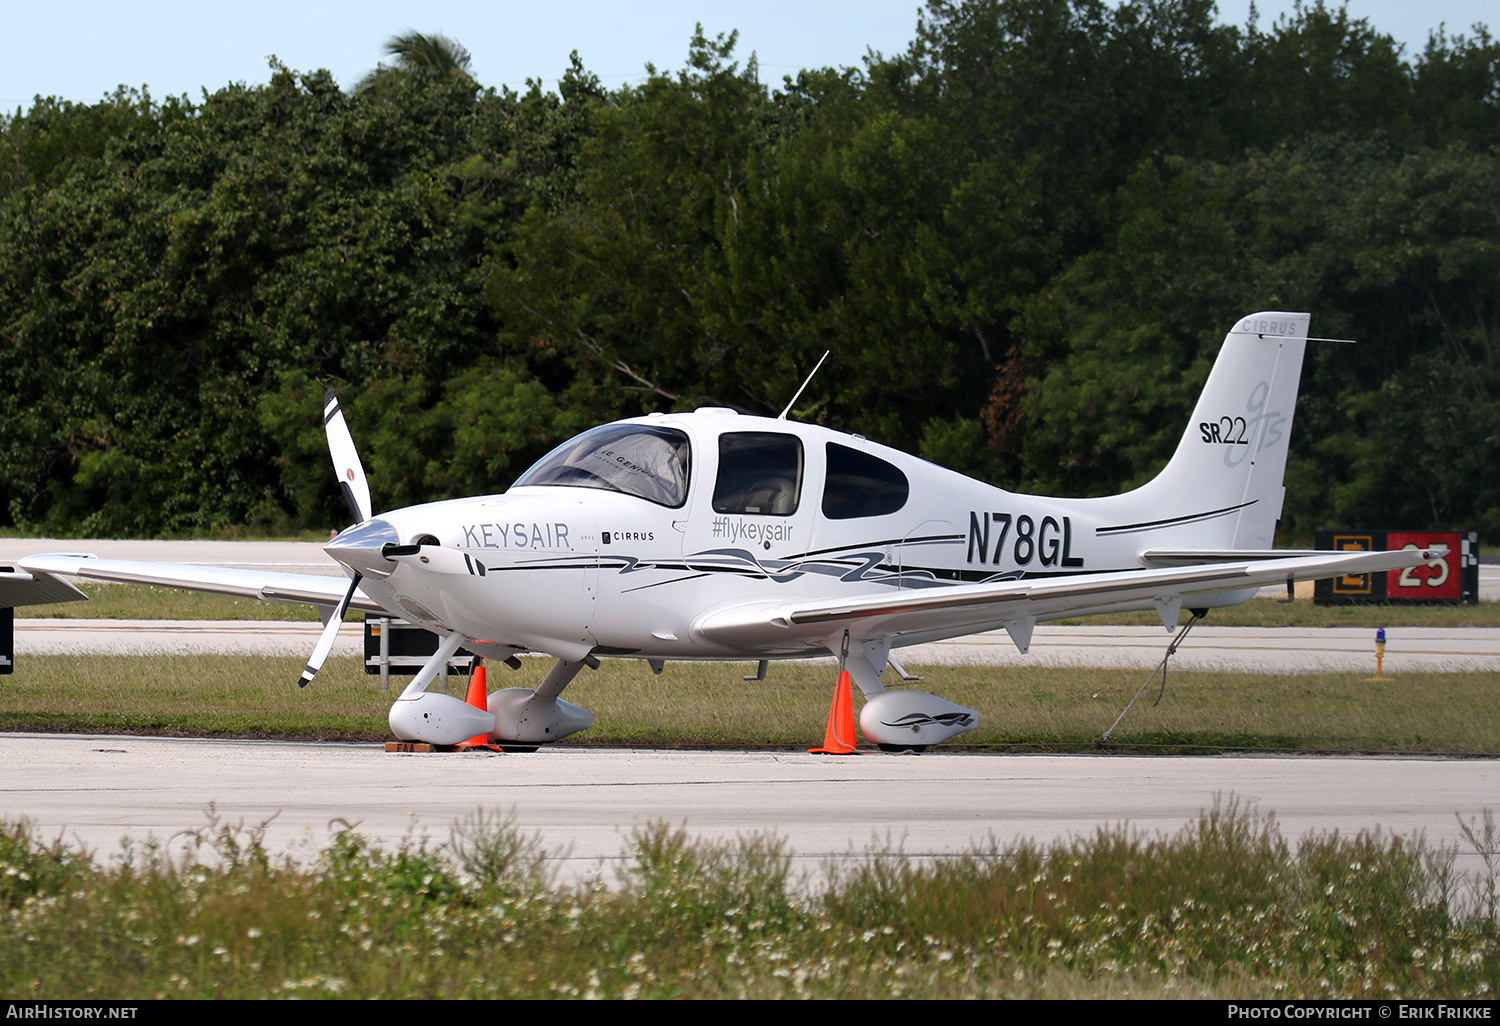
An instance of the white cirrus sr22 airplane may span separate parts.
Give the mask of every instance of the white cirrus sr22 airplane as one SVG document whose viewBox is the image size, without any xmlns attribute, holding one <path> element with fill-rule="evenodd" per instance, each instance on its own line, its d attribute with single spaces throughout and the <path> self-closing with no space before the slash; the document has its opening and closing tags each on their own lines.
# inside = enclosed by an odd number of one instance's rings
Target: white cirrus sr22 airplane
<svg viewBox="0 0 1500 1026">
<path fill-rule="evenodd" d="M 713 409 L 624 420 L 592 429 L 556 448 L 502 494 L 440 501 L 373 516 L 365 475 L 336 400 L 329 392 L 325 419 L 334 466 L 356 522 L 325 546 L 350 579 L 54 555 L 29 556 L 7 583 L 12 606 L 77 593 L 61 577 L 144 583 L 318 605 L 328 623 L 301 680 L 315 676 L 349 607 L 410 620 L 441 636 L 438 649 L 392 706 L 388 721 L 397 738 L 444 745 L 487 733 L 496 744 L 538 745 L 591 727 L 593 714 L 559 698 L 569 681 L 602 656 L 645 660 L 657 670 L 667 660 L 770 660 L 839 655 L 866 699 L 859 721 L 866 739 L 891 748 L 936 744 L 978 724 L 977 713 L 912 688 L 886 690 L 881 680 L 894 648 L 1003 628 L 1024 653 L 1037 622 L 1118 610 L 1155 609 L 1170 627 L 1183 607 L 1196 610 L 1242 602 L 1269 584 L 1403 568 L 1441 557 L 1437 552 L 1315 553 L 1271 550 L 1309 321 L 1307 314 L 1268 312 L 1245 317 L 1229 332 L 1178 448 L 1158 477 L 1129 493 L 1099 498 L 1056 498 L 1010 493 L 879 444 L 818 426 Z M 539 687 L 498 689 L 483 710 L 427 687 L 460 647 L 498 660 L 538 652 L 557 660 Z"/>
</svg>

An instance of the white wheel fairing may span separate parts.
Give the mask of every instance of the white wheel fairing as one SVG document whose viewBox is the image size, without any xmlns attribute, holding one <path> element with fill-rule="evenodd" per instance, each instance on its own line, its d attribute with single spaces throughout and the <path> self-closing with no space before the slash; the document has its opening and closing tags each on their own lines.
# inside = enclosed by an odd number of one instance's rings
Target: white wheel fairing
<svg viewBox="0 0 1500 1026">
<path fill-rule="evenodd" d="M 549 743 L 591 727 L 593 723 L 592 712 L 558 698 L 539 696 L 530 688 L 516 687 L 497 690 L 488 696 L 488 708 L 493 715 L 492 740 L 502 745 L 509 741 L 530 744 Z"/>
<path fill-rule="evenodd" d="M 937 744 L 978 726 L 979 717 L 977 712 L 925 692 L 904 689 L 883 691 L 866 701 L 859 717 L 861 731 L 868 740 L 883 745 L 911 746 Z"/>
<path fill-rule="evenodd" d="M 489 711 L 476 708 L 453 696 L 435 692 L 424 692 L 413 698 L 396 700 L 389 712 L 388 722 L 396 738 L 405 741 L 418 741 L 438 745 L 453 745 L 479 735 L 492 733 L 496 719 Z"/>
</svg>

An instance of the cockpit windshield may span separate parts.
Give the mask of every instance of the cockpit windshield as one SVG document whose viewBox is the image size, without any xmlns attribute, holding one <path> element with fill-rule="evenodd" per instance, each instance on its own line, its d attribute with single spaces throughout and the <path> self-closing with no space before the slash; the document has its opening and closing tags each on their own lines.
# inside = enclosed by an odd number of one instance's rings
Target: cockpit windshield
<svg viewBox="0 0 1500 1026">
<path fill-rule="evenodd" d="M 595 488 L 617 491 L 672 508 L 681 507 L 686 501 L 690 467 L 690 442 L 684 431 L 639 424 L 610 424 L 590 430 L 557 448 L 515 481 L 515 486 L 542 485 Z"/>
</svg>

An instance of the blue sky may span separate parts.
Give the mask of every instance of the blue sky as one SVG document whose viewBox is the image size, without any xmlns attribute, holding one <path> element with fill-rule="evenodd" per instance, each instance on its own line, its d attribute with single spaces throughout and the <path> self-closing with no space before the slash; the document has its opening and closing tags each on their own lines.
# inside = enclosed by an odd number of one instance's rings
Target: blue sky
<svg viewBox="0 0 1500 1026">
<path fill-rule="evenodd" d="M 37 93 L 92 102 L 119 85 L 149 86 L 154 97 L 186 93 L 193 99 L 233 81 L 257 83 L 268 80 L 267 59 L 272 53 L 296 70 L 327 68 L 348 88 L 381 59 L 384 40 L 407 29 L 450 34 L 473 52 L 475 75 L 483 85 L 523 88 L 526 78 L 540 78 L 552 88 L 573 49 L 609 87 L 641 79 L 647 61 L 667 70 L 682 66 L 694 24 L 701 21 L 709 34 L 740 30 L 739 55 L 757 54 L 763 80 L 772 83 L 804 66 L 857 65 L 869 48 L 889 54 L 903 50 L 914 34 L 918 0 L 717 0 L 651 0 L 530 0 L 425 0 L 420 4 L 390 0 L 260 0 L 255 5 L 214 0 L 160 0 L 140 7 L 111 0 L 58 0 L 49 4 L 0 0 L 7 46 L 0 68 L 0 111 L 28 105 Z M 1496 22 L 1492 0 L 1434 0 L 1421 4 L 1391 0 L 1350 0 L 1348 9 L 1419 52 L 1430 29 L 1445 21 L 1450 33 L 1465 32 L 1474 21 Z M 1248 16 L 1249 0 L 1220 2 L 1220 18 L 1242 25 Z M 1263 28 L 1292 6 L 1290 0 L 1263 0 L 1258 6 Z"/>
</svg>

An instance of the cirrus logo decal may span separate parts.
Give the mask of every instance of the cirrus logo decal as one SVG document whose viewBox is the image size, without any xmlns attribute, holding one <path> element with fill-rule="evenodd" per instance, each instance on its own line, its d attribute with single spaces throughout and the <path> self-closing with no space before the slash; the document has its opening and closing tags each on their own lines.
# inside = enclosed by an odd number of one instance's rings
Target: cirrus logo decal
<svg viewBox="0 0 1500 1026">
<path fill-rule="evenodd" d="M 613 543 L 632 541 L 654 541 L 654 531 L 601 531 L 601 544 L 607 545 Z"/>
</svg>

